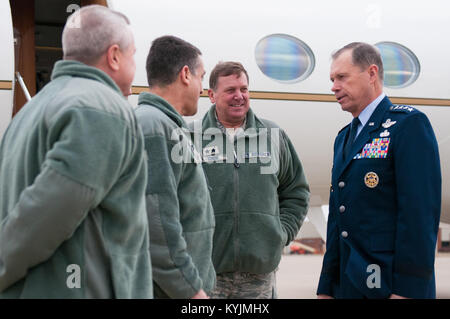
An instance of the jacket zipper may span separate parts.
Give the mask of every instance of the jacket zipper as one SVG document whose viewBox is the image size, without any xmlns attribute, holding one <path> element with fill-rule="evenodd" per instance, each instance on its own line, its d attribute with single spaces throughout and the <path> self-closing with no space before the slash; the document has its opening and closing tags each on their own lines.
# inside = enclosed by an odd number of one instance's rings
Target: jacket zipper
<svg viewBox="0 0 450 319">
<path fill-rule="evenodd" d="M 235 136 L 233 145 L 234 161 L 234 186 L 235 184 L 234 193 L 234 209 L 235 231 L 235 239 L 234 243 L 235 259 L 235 268 L 238 272 L 240 268 L 239 255 L 239 180 L 238 169 L 240 165 L 237 156 L 235 148 L 235 144 L 237 140 Z"/>
</svg>

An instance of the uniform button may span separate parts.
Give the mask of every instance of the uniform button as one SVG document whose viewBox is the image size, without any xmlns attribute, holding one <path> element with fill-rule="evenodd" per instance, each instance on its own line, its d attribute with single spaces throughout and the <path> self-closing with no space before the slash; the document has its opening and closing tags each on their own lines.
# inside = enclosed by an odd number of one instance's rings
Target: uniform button
<svg viewBox="0 0 450 319">
<path fill-rule="evenodd" d="M 344 213 L 346 209 L 345 206 L 344 207 L 343 205 L 339 207 L 339 211 L 342 213 Z"/>
<path fill-rule="evenodd" d="M 338 185 L 341 189 L 342 188 L 345 186 L 345 182 L 342 181 L 338 183 Z"/>
<path fill-rule="evenodd" d="M 348 232 L 347 231 L 343 231 L 342 230 L 341 235 L 343 238 L 347 238 L 348 236 Z"/>
</svg>

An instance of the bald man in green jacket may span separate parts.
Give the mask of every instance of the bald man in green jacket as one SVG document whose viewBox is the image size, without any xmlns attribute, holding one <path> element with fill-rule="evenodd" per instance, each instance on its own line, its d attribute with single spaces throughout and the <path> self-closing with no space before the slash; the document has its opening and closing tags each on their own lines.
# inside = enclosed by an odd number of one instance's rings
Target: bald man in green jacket
<svg viewBox="0 0 450 319">
<path fill-rule="evenodd" d="M 87 6 L 73 14 L 69 19 L 63 33 L 64 60 L 56 63 L 52 75 L 52 80 L 15 116 L 3 138 L 0 149 L 0 298 L 152 298 L 151 262 L 149 252 L 149 237 L 145 206 L 146 168 L 143 137 L 132 110 L 124 96 L 129 94 L 135 70 L 134 53 L 134 42 L 128 19 L 121 14 L 100 6 Z M 73 21 L 81 21 L 80 26 L 74 27 Z"/>
</svg>

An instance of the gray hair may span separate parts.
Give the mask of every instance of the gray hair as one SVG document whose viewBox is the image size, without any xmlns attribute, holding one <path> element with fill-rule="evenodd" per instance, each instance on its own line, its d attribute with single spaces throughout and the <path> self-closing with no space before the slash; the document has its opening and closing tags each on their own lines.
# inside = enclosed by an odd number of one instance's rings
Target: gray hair
<svg viewBox="0 0 450 319">
<path fill-rule="evenodd" d="M 332 54 L 332 59 L 334 60 L 340 56 L 344 51 L 348 50 L 352 50 L 352 63 L 362 69 L 366 68 L 373 64 L 378 67 L 378 75 L 379 79 L 383 82 L 383 77 L 384 73 L 383 64 L 380 52 L 377 47 L 363 42 L 353 42 L 348 44 Z"/>
<path fill-rule="evenodd" d="M 62 38 L 62 43 L 64 59 L 79 61 L 89 65 L 95 64 L 111 45 L 117 44 L 121 51 L 125 51 L 133 42 L 133 38 L 131 30 L 129 27 L 129 19 L 121 13 L 99 5 L 91 5 L 83 7 L 72 14 L 68 19 L 63 31 Z"/>
</svg>

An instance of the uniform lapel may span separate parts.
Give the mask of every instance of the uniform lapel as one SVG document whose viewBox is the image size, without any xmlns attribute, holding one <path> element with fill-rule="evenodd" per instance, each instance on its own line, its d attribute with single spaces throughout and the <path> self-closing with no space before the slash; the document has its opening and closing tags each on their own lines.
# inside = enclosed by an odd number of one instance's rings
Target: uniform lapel
<svg viewBox="0 0 450 319">
<path fill-rule="evenodd" d="M 342 138 L 338 146 L 337 150 L 339 153 L 335 157 L 335 161 L 342 165 L 336 165 L 337 167 L 336 171 L 337 175 L 335 176 L 340 176 L 345 170 L 348 165 L 352 162 L 353 158 L 364 146 L 364 145 L 370 141 L 370 136 L 372 132 L 379 129 L 382 123 L 383 118 L 385 113 L 389 108 L 392 104 L 387 96 L 379 103 L 369 120 L 364 127 L 360 133 L 357 137 L 351 148 L 350 155 L 343 162 L 342 155 L 345 138 Z M 345 137 L 349 130 L 350 125 L 346 130 L 345 134 L 341 135 Z M 374 125 L 370 125 L 371 122 Z"/>
<path fill-rule="evenodd" d="M 334 160 L 332 172 L 332 176 L 339 176 L 342 169 L 343 161 L 343 156 L 344 146 L 346 139 L 346 138 L 349 133 L 350 129 L 350 125 L 345 126 L 338 135 L 336 139 L 334 154 Z"/>
</svg>

